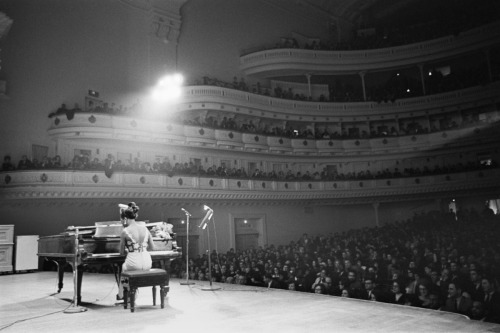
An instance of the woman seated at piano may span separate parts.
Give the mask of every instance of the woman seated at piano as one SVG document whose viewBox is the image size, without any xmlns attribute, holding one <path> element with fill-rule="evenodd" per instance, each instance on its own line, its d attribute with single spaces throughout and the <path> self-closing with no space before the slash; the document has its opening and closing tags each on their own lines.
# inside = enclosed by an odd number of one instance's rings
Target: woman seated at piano
<svg viewBox="0 0 500 333">
<path fill-rule="evenodd" d="M 120 254 L 127 255 L 121 271 L 150 270 L 152 266 L 152 261 L 150 253 L 148 251 L 154 250 L 154 246 L 153 239 L 147 227 L 143 224 L 136 222 L 138 215 L 139 208 L 134 202 L 130 202 L 126 208 L 121 208 L 120 211 L 121 218 L 125 226 L 120 236 Z M 123 288 L 120 288 L 120 297 L 122 297 Z"/>
</svg>

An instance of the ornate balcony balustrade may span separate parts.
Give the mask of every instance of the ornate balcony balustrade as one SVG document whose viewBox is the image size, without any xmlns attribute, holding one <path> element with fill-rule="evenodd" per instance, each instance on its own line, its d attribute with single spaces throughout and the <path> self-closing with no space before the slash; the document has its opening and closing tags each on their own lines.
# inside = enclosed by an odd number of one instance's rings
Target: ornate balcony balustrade
<svg viewBox="0 0 500 333">
<path fill-rule="evenodd" d="M 314 72 L 319 72 L 326 74 L 354 73 L 363 71 L 402 67 L 436 60 L 488 47 L 498 43 L 500 35 L 500 21 L 464 32 L 456 36 L 449 36 L 423 42 L 389 48 L 368 50 L 342 51 L 309 50 L 299 49 L 275 49 L 251 53 L 240 57 L 240 67 L 245 75 L 254 75 L 262 77 L 273 77 L 289 75 L 299 75 Z"/>
<path fill-rule="evenodd" d="M 413 199 L 419 196 L 437 197 L 445 193 L 453 193 L 457 196 L 473 193 L 494 193 L 500 187 L 500 169 L 496 168 L 456 173 L 399 178 L 342 180 L 329 181 L 249 179 L 232 179 L 204 176 L 203 177 L 178 175 L 170 176 L 163 174 L 115 172 L 110 179 L 101 171 L 59 170 L 33 170 L 4 172 L 0 173 L 0 199 L 5 200 L 43 199 L 96 199 L 130 197 L 156 199 L 182 199 L 225 200 L 260 200 L 278 203 L 282 201 L 295 200 L 307 200 L 334 203 L 357 202 L 373 200 L 386 201 Z"/>
<path fill-rule="evenodd" d="M 383 154 L 389 151 L 402 152 L 419 148 L 424 149 L 459 146 L 470 143 L 477 144 L 486 144 L 498 139 L 498 132 L 493 129 L 498 128 L 499 123 L 479 123 L 474 126 L 452 129 L 444 131 L 411 135 L 368 138 L 319 139 L 291 138 L 253 133 L 247 133 L 226 129 L 217 129 L 198 126 L 184 125 L 143 119 L 82 112 L 77 114 L 70 120 L 65 117 L 57 117 L 52 120 L 48 133 L 55 138 L 67 140 L 91 140 L 95 139 L 115 141 L 128 141 L 159 144 L 171 144 L 190 147 L 206 147 L 268 153 L 273 154 L 306 155 L 320 155 L 360 153 L 365 154 Z"/>
<path fill-rule="evenodd" d="M 366 120 L 368 116 L 372 120 L 394 118 L 402 118 L 420 114 L 429 115 L 442 113 L 444 109 L 482 105 L 500 102 L 500 82 L 495 82 L 487 86 L 478 86 L 450 92 L 426 96 L 402 99 L 389 103 L 365 102 L 335 103 L 311 102 L 283 99 L 215 86 L 189 86 L 184 88 L 183 97 L 177 108 L 178 113 L 190 110 L 218 110 L 230 112 L 234 114 L 251 115 L 278 120 L 293 121 L 308 121 L 321 122 L 350 121 L 356 118 Z"/>
</svg>

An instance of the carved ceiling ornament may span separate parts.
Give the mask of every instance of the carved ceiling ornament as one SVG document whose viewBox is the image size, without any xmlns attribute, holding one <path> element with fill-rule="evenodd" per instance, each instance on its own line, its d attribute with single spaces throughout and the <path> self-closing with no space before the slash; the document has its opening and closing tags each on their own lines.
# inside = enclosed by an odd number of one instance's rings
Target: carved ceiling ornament
<svg viewBox="0 0 500 333">
<path fill-rule="evenodd" d="M 152 10 L 150 28 L 150 35 L 160 40 L 165 43 L 170 43 L 177 44 L 180 35 L 181 23 L 182 23 L 180 15 L 167 10 L 157 9 L 159 8 L 153 8 Z M 181 7 L 177 8 L 177 12 L 180 12 L 180 8 Z"/>
<path fill-rule="evenodd" d="M 137 10 L 150 13 L 150 23 L 149 32 L 150 36 L 154 37 L 165 43 L 170 43 L 177 44 L 179 39 L 182 20 L 180 13 L 181 8 L 188 0 L 171 0 L 167 1 L 155 0 L 119 0 L 124 4 Z"/>
</svg>

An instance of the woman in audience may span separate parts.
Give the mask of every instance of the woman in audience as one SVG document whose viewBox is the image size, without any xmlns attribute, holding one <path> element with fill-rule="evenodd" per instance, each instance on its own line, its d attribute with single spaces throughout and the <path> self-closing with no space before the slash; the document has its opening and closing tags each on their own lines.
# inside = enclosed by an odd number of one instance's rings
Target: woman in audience
<svg viewBox="0 0 500 333">
<path fill-rule="evenodd" d="M 389 299 L 392 303 L 396 304 L 405 305 L 409 305 L 410 303 L 406 294 L 404 288 L 402 288 L 402 282 L 397 280 L 395 280 L 392 284 L 391 294 Z"/>
<path fill-rule="evenodd" d="M 418 294 L 413 299 L 411 303 L 412 306 L 426 308 L 430 308 L 431 304 L 431 299 L 429 295 L 429 288 L 427 283 L 420 283 L 418 287 Z"/>
</svg>

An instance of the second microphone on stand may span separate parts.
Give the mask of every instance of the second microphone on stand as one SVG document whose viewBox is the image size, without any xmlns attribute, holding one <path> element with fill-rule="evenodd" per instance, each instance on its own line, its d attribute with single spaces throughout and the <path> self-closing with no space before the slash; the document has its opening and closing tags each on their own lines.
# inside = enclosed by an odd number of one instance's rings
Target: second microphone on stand
<svg viewBox="0 0 500 333">
<path fill-rule="evenodd" d="M 186 209 L 182 208 L 180 209 L 188 216 L 192 216 Z"/>
<path fill-rule="evenodd" d="M 207 210 L 207 212 L 205 216 L 201 222 L 199 226 L 199 228 L 205 229 L 207 226 L 208 222 L 211 218 L 213 215 L 213 210 L 209 207 L 205 205 L 204 206 L 204 210 Z"/>
</svg>

